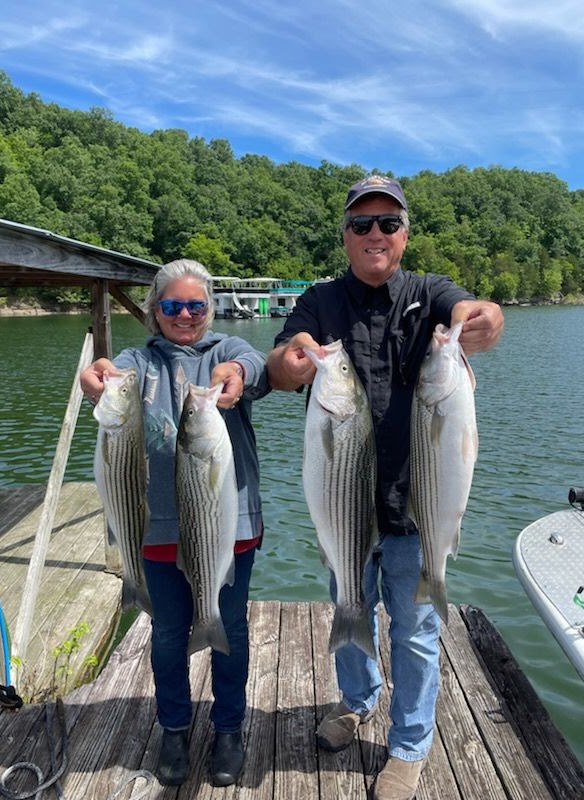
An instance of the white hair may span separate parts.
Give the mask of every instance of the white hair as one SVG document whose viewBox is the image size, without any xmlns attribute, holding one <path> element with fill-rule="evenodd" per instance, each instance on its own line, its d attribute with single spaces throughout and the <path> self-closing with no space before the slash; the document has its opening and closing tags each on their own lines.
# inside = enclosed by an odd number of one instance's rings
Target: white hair
<svg viewBox="0 0 584 800">
<path fill-rule="evenodd" d="M 172 261 L 162 266 L 157 273 L 150 287 L 142 308 L 145 313 L 145 324 L 150 331 L 155 334 L 160 333 L 160 328 L 155 316 L 155 310 L 167 287 L 172 281 L 184 277 L 190 277 L 197 281 L 204 289 L 208 305 L 208 309 L 204 329 L 209 330 L 215 315 L 215 308 L 213 295 L 212 276 L 204 266 L 197 261 L 183 258 Z"/>
</svg>

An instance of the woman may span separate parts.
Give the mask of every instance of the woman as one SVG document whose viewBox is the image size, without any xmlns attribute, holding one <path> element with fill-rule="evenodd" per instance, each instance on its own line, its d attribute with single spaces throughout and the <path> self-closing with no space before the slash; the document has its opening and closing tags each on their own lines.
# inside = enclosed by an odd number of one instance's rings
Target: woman
<svg viewBox="0 0 584 800">
<path fill-rule="evenodd" d="M 222 787 L 234 783 L 242 771 L 244 758 L 241 731 L 246 705 L 245 689 L 248 671 L 247 599 L 252 566 L 263 532 L 259 486 L 259 468 L 251 416 L 251 401 L 268 393 L 264 356 L 240 338 L 210 331 L 214 313 L 211 276 L 199 262 L 182 259 L 164 265 L 156 275 L 145 302 L 146 324 L 153 335 L 142 349 L 127 348 L 112 361 L 101 357 L 81 374 L 81 388 L 95 402 L 103 391 L 104 373 L 132 367 L 138 371 L 143 401 L 147 453 L 149 461 L 149 488 L 150 520 L 143 547 L 146 580 L 152 604 L 152 665 L 155 683 L 158 719 L 164 731 L 157 773 L 161 784 L 178 785 L 184 782 L 189 770 L 188 738 L 192 715 L 188 669 L 187 643 L 193 618 L 193 603 L 191 587 L 177 563 L 178 524 L 174 484 L 176 436 L 183 402 L 189 383 L 204 386 L 224 383 L 217 405 L 222 410 L 233 447 L 238 489 L 239 508 L 234 583 L 221 588 L 219 603 L 231 655 L 211 651 L 213 701 L 211 717 L 215 730 L 211 764 L 212 782 Z"/>
</svg>

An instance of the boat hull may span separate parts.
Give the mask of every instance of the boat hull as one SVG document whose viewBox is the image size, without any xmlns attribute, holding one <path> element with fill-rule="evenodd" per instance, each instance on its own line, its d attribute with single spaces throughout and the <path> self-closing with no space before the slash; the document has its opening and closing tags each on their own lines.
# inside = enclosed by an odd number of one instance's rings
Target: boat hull
<svg viewBox="0 0 584 800">
<path fill-rule="evenodd" d="M 584 607 L 574 599 L 578 596 L 584 604 L 584 591 L 580 591 L 584 583 L 584 511 L 574 508 L 553 513 L 530 524 L 517 537 L 513 552 L 513 564 L 518 577 L 526 593 L 545 623 L 560 645 L 580 676 L 584 681 Z"/>
</svg>

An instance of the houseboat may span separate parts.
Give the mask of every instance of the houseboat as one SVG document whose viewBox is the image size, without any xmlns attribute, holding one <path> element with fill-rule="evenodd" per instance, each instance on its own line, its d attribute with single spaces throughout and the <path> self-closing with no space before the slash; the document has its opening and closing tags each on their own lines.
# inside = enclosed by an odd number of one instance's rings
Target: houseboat
<svg viewBox="0 0 584 800">
<path fill-rule="evenodd" d="M 241 278 L 230 276 L 213 276 L 213 288 L 215 299 L 215 317 L 220 318 L 244 318 L 283 317 L 289 315 L 294 308 L 297 298 L 311 285 L 311 281 L 293 280 L 286 280 L 270 277 Z"/>
</svg>

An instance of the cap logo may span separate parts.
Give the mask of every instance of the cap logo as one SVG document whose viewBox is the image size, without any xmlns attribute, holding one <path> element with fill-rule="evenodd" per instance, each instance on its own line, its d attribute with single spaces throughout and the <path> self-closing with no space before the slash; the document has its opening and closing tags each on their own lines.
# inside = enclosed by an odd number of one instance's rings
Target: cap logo
<svg viewBox="0 0 584 800">
<path fill-rule="evenodd" d="M 391 184 L 392 182 L 390 179 L 379 176 L 373 176 L 368 178 L 363 182 L 363 186 L 373 186 Z"/>
</svg>

